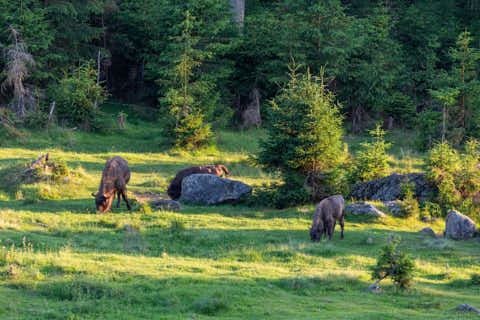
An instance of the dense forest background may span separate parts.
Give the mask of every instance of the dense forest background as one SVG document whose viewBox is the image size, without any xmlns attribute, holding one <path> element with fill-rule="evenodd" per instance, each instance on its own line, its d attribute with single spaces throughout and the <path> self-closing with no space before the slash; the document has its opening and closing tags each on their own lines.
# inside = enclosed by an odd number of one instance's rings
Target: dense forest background
<svg viewBox="0 0 480 320">
<path fill-rule="evenodd" d="M 468 136 L 480 137 L 480 109 L 476 107 L 479 97 L 478 67 L 480 40 L 480 2 L 476 0 L 406 1 L 331 0 L 325 1 L 295 0 L 106 0 L 98 1 L 76 0 L 0 0 L 0 43 L 3 53 L 0 63 L 2 90 L 0 106 L 10 110 L 27 126 L 43 126 L 49 117 L 56 116 L 60 125 L 80 125 L 89 131 L 101 127 L 94 110 L 107 97 L 126 103 L 142 104 L 151 107 L 155 116 L 178 128 L 179 123 L 191 121 L 186 115 L 215 127 L 242 126 L 242 112 L 259 101 L 263 119 L 268 121 L 266 105 L 288 81 L 289 64 L 308 67 L 312 75 L 319 75 L 324 67 L 324 80 L 338 101 L 349 131 L 362 132 L 380 120 L 386 128 L 399 127 L 419 130 L 418 147 L 426 149 L 444 134 L 453 144 L 462 144 Z M 94 101 L 90 104 L 81 103 L 82 99 Z"/>
</svg>

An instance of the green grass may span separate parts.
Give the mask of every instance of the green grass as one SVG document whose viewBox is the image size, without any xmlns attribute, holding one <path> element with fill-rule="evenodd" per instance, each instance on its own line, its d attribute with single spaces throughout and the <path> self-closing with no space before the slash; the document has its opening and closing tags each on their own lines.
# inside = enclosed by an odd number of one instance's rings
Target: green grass
<svg viewBox="0 0 480 320">
<path fill-rule="evenodd" d="M 78 175 L 67 183 L 52 185 L 45 182 L 21 186 L 18 192 L 0 191 L 0 319 L 330 319 L 478 319 L 476 315 L 457 313 L 453 308 L 464 303 L 479 307 L 480 286 L 473 280 L 480 271 L 480 244 L 474 241 L 458 242 L 448 241 L 444 249 L 429 248 L 432 240 L 416 232 L 429 225 L 437 232 L 443 231 L 443 221 L 428 225 L 417 221 L 392 218 L 365 221 L 348 217 L 345 228 L 345 240 L 341 241 L 338 229 L 332 242 L 310 243 L 308 231 L 314 206 L 277 210 L 228 205 L 209 207 L 186 205 L 182 212 L 150 211 L 136 204 L 134 212 L 128 212 L 123 203 L 121 208 L 104 215 L 95 215 L 94 200 L 89 194 L 96 191 L 105 161 L 116 154 L 128 160 L 132 172 L 129 193 L 163 192 L 169 180 L 178 170 L 190 165 L 209 163 L 225 163 L 232 173 L 231 177 L 255 185 L 276 179 L 249 165 L 248 156 L 258 149 L 258 137 L 266 134 L 262 131 L 218 132 L 218 147 L 205 154 L 172 153 L 167 150 L 158 125 L 132 121 L 126 131 L 109 136 L 58 129 L 40 133 L 32 132 L 22 141 L 3 141 L 0 150 L 0 170 L 29 161 L 48 151 L 52 158 L 64 160 Z M 390 234 L 402 236 L 401 247 L 410 253 L 417 265 L 413 289 L 394 293 L 391 282 L 384 280 L 384 294 L 367 293 L 363 290 L 370 284 L 369 269 L 375 262 L 380 249 Z M 53 199 L 28 201 L 29 194 L 49 188 L 56 192 Z M 421 157 L 411 154 L 414 163 L 421 163 Z"/>
</svg>

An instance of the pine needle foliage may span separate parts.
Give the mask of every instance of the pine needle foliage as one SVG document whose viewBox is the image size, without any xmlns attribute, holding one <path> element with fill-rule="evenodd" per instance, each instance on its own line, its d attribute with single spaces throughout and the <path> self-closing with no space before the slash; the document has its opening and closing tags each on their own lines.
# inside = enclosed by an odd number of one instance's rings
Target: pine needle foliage
<svg viewBox="0 0 480 320">
<path fill-rule="evenodd" d="M 199 39 L 192 34 L 193 23 L 195 18 L 191 15 L 188 9 L 185 14 L 185 19 L 182 24 L 183 29 L 182 34 L 174 39 L 181 47 L 181 53 L 173 70 L 173 85 L 167 93 L 165 99 L 168 104 L 170 114 L 175 120 L 175 127 L 173 131 L 175 138 L 175 146 L 180 148 L 189 150 L 201 148 L 210 144 L 212 136 L 209 124 L 205 123 L 203 114 L 198 101 L 192 93 L 192 89 L 198 84 L 192 83 L 192 79 L 201 64 L 202 53 L 193 47 L 198 44 Z"/>
<path fill-rule="evenodd" d="M 400 242 L 400 238 L 393 238 L 382 248 L 377 260 L 377 264 L 372 269 L 372 278 L 378 280 L 379 280 L 391 277 L 394 284 L 395 288 L 406 289 L 410 287 L 412 282 L 415 265 L 414 261 L 404 252 L 398 249 L 398 246 Z"/>
<path fill-rule="evenodd" d="M 97 72 L 90 62 L 79 67 L 69 74 L 65 74 L 65 76 L 52 91 L 51 98 L 57 103 L 57 113 L 58 117 L 61 122 L 69 125 L 78 126 L 84 130 L 95 129 L 98 113 L 94 106 L 96 102 L 101 104 L 105 101 L 107 94 L 104 87 L 96 81 L 97 76 Z"/>
<path fill-rule="evenodd" d="M 365 181 L 384 177 L 388 172 L 389 167 L 387 150 L 390 146 L 390 144 L 385 142 L 384 136 L 385 134 L 384 130 L 382 130 L 380 125 L 378 124 L 375 129 L 370 131 L 370 134 L 372 138 L 371 142 L 362 143 L 362 150 L 357 153 L 356 160 L 356 168 L 354 171 L 354 179 L 357 181 Z"/>
<path fill-rule="evenodd" d="M 290 193 L 288 197 L 295 201 L 304 202 L 310 198 L 305 193 L 305 182 L 309 176 L 335 168 L 338 164 L 342 150 L 341 139 L 343 135 L 342 124 L 342 117 L 339 111 L 340 107 L 333 94 L 325 86 L 323 75 L 323 69 L 320 78 L 311 75 L 309 70 L 304 74 L 298 73 L 299 67 L 294 62 L 289 66 L 290 74 L 290 81 L 271 102 L 270 117 L 272 124 L 268 131 L 268 138 L 261 142 L 261 150 L 257 156 L 256 162 L 265 169 L 272 171 L 279 171 L 285 184 L 281 189 Z M 294 204 L 287 201 L 284 205 Z"/>
<path fill-rule="evenodd" d="M 480 149 L 480 145 L 478 141 L 474 139 L 470 139 L 466 144 L 464 152 L 459 152 L 453 148 L 445 141 L 438 143 L 430 150 L 426 161 L 427 165 L 427 177 L 438 189 L 436 200 L 442 207 L 445 213 L 450 209 L 461 206 L 463 201 L 467 199 L 471 199 L 476 196 L 480 190 L 480 176 L 478 172 Z"/>
</svg>

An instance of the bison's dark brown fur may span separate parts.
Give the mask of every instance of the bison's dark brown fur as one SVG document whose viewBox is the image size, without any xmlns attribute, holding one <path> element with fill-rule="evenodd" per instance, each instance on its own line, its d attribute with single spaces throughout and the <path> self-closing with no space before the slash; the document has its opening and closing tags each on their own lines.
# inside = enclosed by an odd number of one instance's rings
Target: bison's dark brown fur
<svg viewBox="0 0 480 320">
<path fill-rule="evenodd" d="M 168 195 L 174 200 L 177 200 L 181 195 L 181 185 L 184 178 L 190 175 L 195 174 L 210 174 L 218 176 L 229 176 L 229 172 L 227 168 L 223 165 L 219 164 L 220 165 L 210 165 L 194 166 L 186 168 L 178 172 L 175 177 L 171 181 L 167 191 Z"/>
<path fill-rule="evenodd" d="M 120 157 L 114 157 L 108 160 L 104 168 L 100 185 L 99 190 L 97 194 L 91 194 L 95 197 L 96 207 L 99 212 L 105 213 L 110 211 L 115 195 L 118 195 L 117 208 L 120 206 L 120 195 L 122 196 L 129 211 L 131 207 L 126 195 L 126 185 L 130 179 L 130 170 L 126 161 Z"/>
<path fill-rule="evenodd" d="M 341 239 L 345 238 L 344 237 L 344 219 L 345 215 L 344 206 L 344 198 L 340 195 L 335 195 L 328 198 L 322 200 L 317 206 L 314 214 L 312 226 L 310 229 L 310 236 L 312 241 L 321 241 L 322 236 L 324 233 L 326 237 L 328 231 L 329 240 L 331 240 L 336 224 L 337 219 L 340 223 L 341 227 Z"/>
</svg>

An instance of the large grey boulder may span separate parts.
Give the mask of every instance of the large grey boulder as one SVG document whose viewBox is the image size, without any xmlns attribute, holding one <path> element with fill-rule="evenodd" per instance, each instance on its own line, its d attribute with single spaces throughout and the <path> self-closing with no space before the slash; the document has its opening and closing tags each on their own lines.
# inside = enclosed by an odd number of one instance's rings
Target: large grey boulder
<svg viewBox="0 0 480 320">
<path fill-rule="evenodd" d="M 455 240 L 464 240 L 469 239 L 474 237 L 476 227 L 475 222 L 468 217 L 452 209 L 447 215 L 446 222 L 445 237 L 454 239 Z"/>
<path fill-rule="evenodd" d="M 183 179 L 182 183 L 181 200 L 208 205 L 213 205 L 228 202 L 233 202 L 239 199 L 243 195 L 250 193 L 252 191 L 252 187 L 242 182 L 223 178 L 208 174 L 193 174 Z"/>
<path fill-rule="evenodd" d="M 400 198 L 401 189 L 401 185 L 406 182 L 410 182 L 415 184 L 415 197 L 424 200 L 428 200 L 431 196 L 434 190 L 428 183 L 424 173 L 412 173 L 403 175 L 395 174 L 396 173 L 384 178 L 357 183 L 352 186 L 352 196 L 357 199 L 390 201 L 395 200 Z"/>
<path fill-rule="evenodd" d="M 368 204 L 364 202 L 358 202 L 356 203 L 347 205 L 345 208 L 347 215 L 352 214 L 350 215 L 359 216 L 370 216 L 384 218 L 386 217 L 386 214 L 379 210 L 374 206 L 370 204 Z"/>
</svg>

